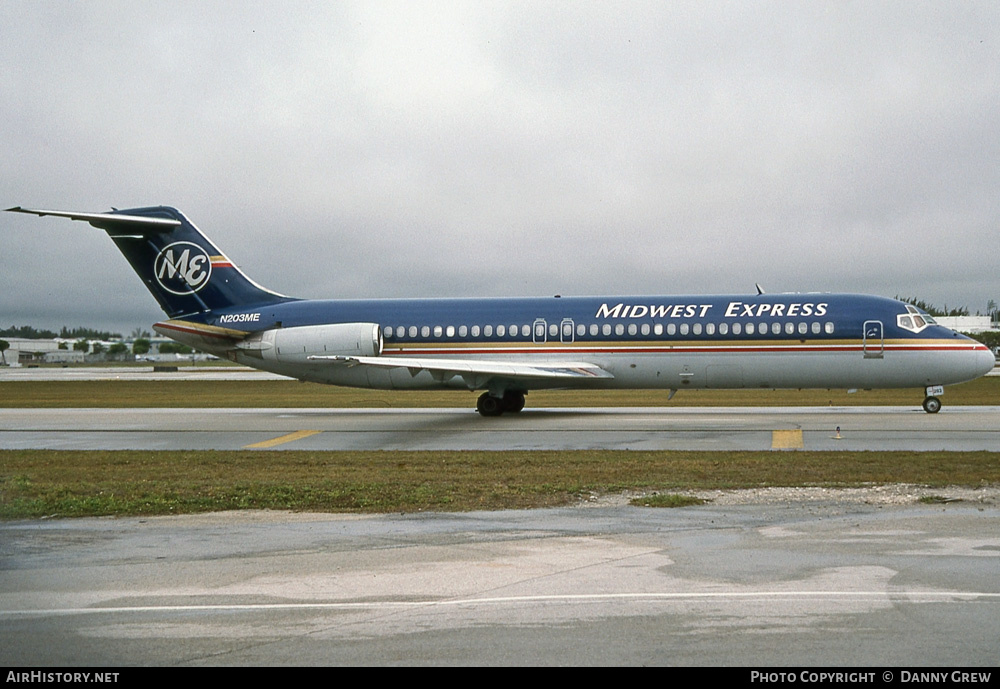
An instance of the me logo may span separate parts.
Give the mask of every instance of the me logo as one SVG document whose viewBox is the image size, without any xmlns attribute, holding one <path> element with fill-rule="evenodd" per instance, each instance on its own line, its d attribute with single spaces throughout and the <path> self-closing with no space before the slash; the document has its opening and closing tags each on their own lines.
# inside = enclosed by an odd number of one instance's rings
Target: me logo
<svg viewBox="0 0 1000 689">
<path fill-rule="evenodd" d="M 211 259 L 207 252 L 196 244 L 189 242 L 176 242 L 163 248 L 154 261 L 154 274 L 161 287 L 172 294 L 187 295 L 197 292 L 207 284 L 211 275 Z"/>
</svg>

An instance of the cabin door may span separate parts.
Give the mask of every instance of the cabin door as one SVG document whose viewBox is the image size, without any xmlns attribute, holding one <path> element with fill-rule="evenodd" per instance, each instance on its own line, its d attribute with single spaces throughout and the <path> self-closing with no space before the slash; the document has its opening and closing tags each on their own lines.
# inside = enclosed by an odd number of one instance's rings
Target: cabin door
<svg viewBox="0 0 1000 689">
<path fill-rule="evenodd" d="M 863 346 L 864 358 L 882 359 L 884 355 L 884 330 L 882 321 L 872 320 L 864 322 L 863 331 Z"/>
</svg>

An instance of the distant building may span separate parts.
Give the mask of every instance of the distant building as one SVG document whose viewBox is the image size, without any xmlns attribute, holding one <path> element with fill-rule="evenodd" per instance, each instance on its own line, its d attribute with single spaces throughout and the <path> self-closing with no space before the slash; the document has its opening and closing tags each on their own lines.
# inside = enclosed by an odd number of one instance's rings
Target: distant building
<svg viewBox="0 0 1000 689">
<path fill-rule="evenodd" d="M 107 358 L 105 354 L 113 342 L 101 342 L 104 352 L 98 355 L 90 354 L 80 350 L 74 349 L 75 339 L 56 338 L 52 339 L 38 339 L 11 337 L 3 337 L 9 344 L 9 349 L 4 352 L 3 360 L 8 365 L 13 367 L 26 365 L 82 363 L 89 361 L 103 361 Z M 90 341 L 89 353 L 97 341 Z"/>
<path fill-rule="evenodd" d="M 150 351 L 136 357 L 132 352 L 133 341 L 124 342 L 88 340 L 89 344 L 87 352 L 73 348 L 78 340 L 61 338 L 47 339 L 36 339 L 12 337 L 2 337 L 9 345 L 0 362 L 12 367 L 45 364 L 98 364 L 108 361 L 186 362 L 213 360 L 217 357 L 201 352 L 181 353 L 161 353 L 159 349 L 161 345 L 175 342 L 167 338 L 150 338 Z M 109 351 L 115 344 L 125 344 L 128 348 L 126 354 L 110 355 Z M 96 344 L 100 345 L 100 351 L 95 353 L 93 349 Z"/>
<path fill-rule="evenodd" d="M 54 351 L 47 351 L 44 355 L 44 363 L 59 363 L 63 364 L 68 363 L 83 363 L 85 360 L 85 352 L 71 349 L 57 349 Z"/>
<path fill-rule="evenodd" d="M 9 349 L 5 351 L 3 357 L 7 364 L 11 366 L 45 362 L 48 354 L 60 351 L 58 342 L 50 339 L 46 340 L 12 337 L 3 337 L 9 344 Z"/>
<path fill-rule="evenodd" d="M 934 318 L 940 325 L 951 328 L 959 332 L 972 333 L 980 333 L 990 331 L 995 329 L 991 321 L 990 316 L 935 316 Z"/>
</svg>

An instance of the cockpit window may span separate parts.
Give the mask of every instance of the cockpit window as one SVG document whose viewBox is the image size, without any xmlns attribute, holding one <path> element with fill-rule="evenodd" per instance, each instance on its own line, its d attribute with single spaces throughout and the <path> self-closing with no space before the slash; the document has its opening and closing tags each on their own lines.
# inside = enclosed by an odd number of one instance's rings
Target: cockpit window
<svg viewBox="0 0 1000 689">
<path fill-rule="evenodd" d="M 925 313 L 920 311 L 917 307 L 910 305 L 906 305 L 906 313 L 897 315 L 897 325 L 901 328 L 916 333 L 920 332 L 927 327 L 936 323 L 932 317 Z"/>
</svg>

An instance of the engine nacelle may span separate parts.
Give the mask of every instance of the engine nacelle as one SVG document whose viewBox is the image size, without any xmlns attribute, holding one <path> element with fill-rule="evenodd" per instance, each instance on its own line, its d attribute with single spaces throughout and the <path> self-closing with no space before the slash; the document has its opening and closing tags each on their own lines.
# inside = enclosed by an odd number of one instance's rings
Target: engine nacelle
<svg viewBox="0 0 1000 689">
<path fill-rule="evenodd" d="M 261 359 L 286 363 L 308 363 L 309 356 L 376 356 L 381 353 L 383 341 L 380 326 L 374 323 L 344 323 L 271 329 L 253 334 L 238 344 L 237 348 L 246 354 Z"/>
</svg>

